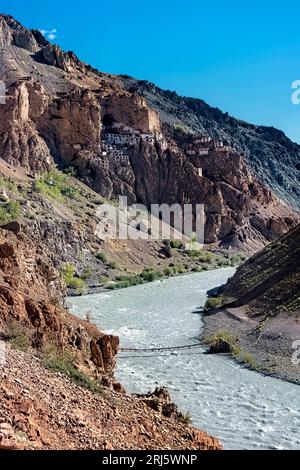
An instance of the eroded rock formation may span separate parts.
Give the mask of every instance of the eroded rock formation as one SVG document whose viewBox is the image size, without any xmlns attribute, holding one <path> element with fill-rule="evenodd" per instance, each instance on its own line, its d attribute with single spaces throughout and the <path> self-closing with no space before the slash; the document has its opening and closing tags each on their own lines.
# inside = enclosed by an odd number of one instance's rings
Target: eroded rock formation
<svg viewBox="0 0 300 470">
<path fill-rule="evenodd" d="M 235 137 L 225 152 L 217 146 L 218 140 L 229 137 L 223 130 L 214 132 L 208 120 L 208 112 L 204 105 L 183 102 L 171 94 L 124 77 L 116 77 L 102 73 L 79 61 L 73 53 L 65 53 L 45 40 L 41 34 L 24 28 L 12 18 L 2 15 L 0 19 L 0 39 L 2 46 L 2 53 L 0 57 L 0 78 L 7 86 L 6 104 L 1 106 L 0 137 L 0 157 L 14 165 L 20 165 L 33 174 L 38 171 L 47 170 L 55 163 L 63 167 L 73 166 L 88 185 L 102 195 L 109 198 L 127 194 L 130 203 L 139 202 L 149 207 L 152 203 L 204 204 L 206 213 L 205 236 L 206 243 L 220 243 L 226 247 L 245 248 L 252 252 L 293 227 L 298 220 L 298 214 L 284 203 L 262 183 L 263 172 L 253 173 L 253 168 L 250 164 L 252 143 L 245 150 L 246 140 L 241 135 L 242 146 Z M 208 153 L 198 148 L 194 141 L 199 133 L 210 135 L 217 145 L 211 145 Z M 291 152 L 288 160 L 291 165 L 294 157 L 296 172 L 300 153 L 295 147 L 280 139 L 280 145 L 285 145 L 285 152 Z M 110 132 L 128 137 L 127 145 L 118 143 L 110 146 L 106 136 Z M 182 106 L 186 106 L 187 120 L 186 129 L 182 129 Z M 201 111 L 207 116 L 200 119 Z M 216 111 L 212 116 L 217 117 Z"/>
<path fill-rule="evenodd" d="M 4 336 L 14 334 L 15 330 L 23 331 L 31 346 L 39 350 L 46 348 L 53 347 L 63 352 L 72 353 L 75 357 L 75 361 L 79 369 L 85 371 L 99 380 L 107 377 L 112 379 L 115 362 L 115 357 L 118 351 L 119 339 L 99 332 L 95 326 L 86 321 L 82 321 L 74 317 L 56 304 L 62 292 L 61 277 L 45 253 L 41 254 L 29 238 L 21 234 L 17 236 L 10 231 L 0 229 L 0 331 Z"/>
</svg>

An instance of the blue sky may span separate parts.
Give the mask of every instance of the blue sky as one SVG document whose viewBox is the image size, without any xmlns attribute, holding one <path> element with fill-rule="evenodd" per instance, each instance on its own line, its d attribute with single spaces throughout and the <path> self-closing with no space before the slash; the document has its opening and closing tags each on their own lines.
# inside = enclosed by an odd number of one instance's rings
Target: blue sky
<svg viewBox="0 0 300 470">
<path fill-rule="evenodd" d="M 183 95 L 198 97 L 237 117 L 257 124 L 272 125 L 285 131 L 291 139 L 300 143 L 300 107 L 291 103 L 291 82 L 300 79 L 300 37 L 299 33 L 300 3 L 295 1 L 253 0 L 249 1 L 227 0 L 186 0 L 154 0 L 150 2 L 90 0 L 76 2 L 52 0 L 48 2 L 33 0 L 20 1 L 0 0 L 0 12 L 11 14 L 26 26 L 49 31 L 56 30 L 54 42 L 58 43 L 63 49 L 72 50 L 83 60 L 104 71 L 112 73 L 123 73 L 154 82 L 162 88 L 174 90 Z"/>
</svg>

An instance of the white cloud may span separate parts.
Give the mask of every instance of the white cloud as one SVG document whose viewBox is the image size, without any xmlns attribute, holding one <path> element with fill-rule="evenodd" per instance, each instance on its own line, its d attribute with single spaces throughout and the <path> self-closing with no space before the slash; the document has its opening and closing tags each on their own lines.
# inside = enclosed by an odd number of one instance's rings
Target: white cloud
<svg viewBox="0 0 300 470">
<path fill-rule="evenodd" d="M 50 40 L 54 40 L 57 36 L 57 29 L 53 28 L 54 29 L 48 30 L 41 29 L 39 30 L 46 38 L 46 39 Z"/>
</svg>

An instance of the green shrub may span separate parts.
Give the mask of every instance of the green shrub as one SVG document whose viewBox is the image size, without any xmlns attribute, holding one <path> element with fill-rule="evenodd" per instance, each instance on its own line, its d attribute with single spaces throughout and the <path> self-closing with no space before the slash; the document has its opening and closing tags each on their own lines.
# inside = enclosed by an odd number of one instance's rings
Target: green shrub
<svg viewBox="0 0 300 470">
<path fill-rule="evenodd" d="M 4 205 L 0 205 L 0 223 L 5 224 L 17 219 L 20 217 L 21 209 L 20 204 L 17 200 L 12 200 L 10 201 Z"/>
<path fill-rule="evenodd" d="M 13 193 L 18 193 L 18 189 L 16 183 L 12 181 L 11 180 L 0 176 L 0 188 L 4 188 Z"/>
<path fill-rule="evenodd" d="M 176 249 L 181 249 L 183 246 L 183 244 L 181 240 L 171 240 L 170 243 L 171 248 Z"/>
<path fill-rule="evenodd" d="M 66 197 L 69 198 L 73 199 L 75 198 L 77 194 L 77 190 L 76 188 L 71 186 L 72 187 L 66 187 L 61 189 L 61 194 Z"/>
<path fill-rule="evenodd" d="M 29 339 L 30 335 L 28 328 L 24 327 L 24 326 L 17 322 L 12 322 L 7 324 L 7 326 L 5 330 L 5 333 L 7 337 L 10 342 L 12 348 L 16 350 L 22 351 L 24 352 L 28 350 L 31 344 Z"/>
<path fill-rule="evenodd" d="M 112 269 L 112 270 L 116 270 L 119 269 L 118 265 L 116 261 L 112 261 L 108 263 L 108 267 Z"/>
<path fill-rule="evenodd" d="M 152 282 L 163 276 L 163 275 L 164 274 L 159 271 L 152 268 L 145 268 L 142 273 L 141 275 L 142 279 L 146 282 Z"/>
<path fill-rule="evenodd" d="M 246 257 L 243 253 L 239 252 L 231 256 L 229 260 L 232 267 L 233 265 L 233 267 L 237 266 L 246 259 Z"/>
<path fill-rule="evenodd" d="M 102 276 L 100 279 L 101 284 L 106 285 L 109 281 L 109 277 L 107 276 Z"/>
<path fill-rule="evenodd" d="M 193 249 L 189 249 L 187 252 L 190 257 L 195 259 L 196 258 L 200 260 L 200 261 L 204 261 L 207 259 L 203 258 L 203 251 L 201 250 Z"/>
<path fill-rule="evenodd" d="M 216 261 L 216 266 L 219 268 L 226 267 L 231 265 L 230 260 L 229 260 L 225 258 L 217 258 Z"/>
<path fill-rule="evenodd" d="M 240 358 L 242 361 L 242 362 L 248 366 L 253 369 L 258 370 L 261 368 L 260 366 L 254 357 L 254 356 L 248 353 L 243 353 L 245 352 L 241 353 Z"/>
<path fill-rule="evenodd" d="M 181 124 L 177 124 L 175 127 L 175 130 L 178 132 L 186 134 L 188 133 L 187 129 Z"/>
<path fill-rule="evenodd" d="M 186 273 L 187 270 L 184 265 L 180 264 L 179 264 L 175 267 L 177 268 L 177 272 L 178 274 L 182 274 Z"/>
<path fill-rule="evenodd" d="M 180 413 L 178 417 L 178 421 L 183 424 L 190 425 L 192 421 L 192 417 L 190 413 L 189 412 L 187 413 Z"/>
<path fill-rule="evenodd" d="M 117 287 L 117 283 L 113 282 L 110 282 L 106 284 L 106 288 L 110 290 L 114 290 L 117 289 L 118 285 Z"/>
<path fill-rule="evenodd" d="M 65 169 L 64 168 L 64 173 L 69 176 L 71 177 L 75 177 L 76 179 L 77 175 L 77 171 L 76 168 L 75 168 L 71 166 L 69 167 Z"/>
<path fill-rule="evenodd" d="M 19 350 L 24 352 L 28 350 L 30 346 L 30 343 L 28 337 L 24 335 L 16 335 L 11 341 L 11 347 L 14 349 Z"/>
<path fill-rule="evenodd" d="M 206 342 L 207 342 L 212 346 L 216 348 L 217 348 L 220 343 L 224 342 L 228 343 L 230 350 L 231 354 L 235 356 L 236 358 L 241 353 L 241 349 L 238 343 L 239 340 L 237 336 L 233 336 L 231 333 L 226 330 L 218 330 L 213 336 L 206 338 Z"/>
<path fill-rule="evenodd" d="M 61 268 L 60 272 L 68 288 L 75 289 L 79 293 L 83 293 L 85 288 L 85 283 L 84 279 L 76 277 L 75 276 L 75 266 L 70 263 L 65 263 Z"/>
<path fill-rule="evenodd" d="M 202 272 L 202 267 L 198 266 L 194 266 L 192 269 L 192 272 L 199 272 L 197 273 Z"/>
<path fill-rule="evenodd" d="M 163 272 L 165 276 L 169 277 L 173 275 L 173 271 L 170 267 L 166 267 L 168 268 L 165 268 Z"/>
<path fill-rule="evenodd" d="M 102 251 L 101 251 L 96 254 L 96 258 L 106 264 L 108 261 L 106 254 Z"/>
<path fill-rule="evenodd" d="M 74 277 L 74 278 L 69 281 L 67 285 L 70 288 L 74 289 L 79 293 L 83 293 L 84 290 L 86 285 L 85 286 L 85 282 L 83 279 Z"/>
<path fill-rule="evenodd" d="M 225 342 L 229 345 L 230 351 L 233 357 L 235 357 L 238 361 L 242 362 L 249 367 L 256 370 L 260 370 L 262 368 L 256 360 L 254 356 L 249 353 L 244 352 L 238 343 L 239 339 L 237 335 L 232 335 L 229 331 L 225 330 L 220 330 L 210 337 L 206 338 L 205 337 L 205 341 L 212 346 L 216 348 L 223 342 Z"/>
<path fill-rule="evenodd" d="M 98 393 L 102 393 L 102 390 L 100 386 L 86 375 L 75 367 L 71 355 L 66 353 L 61 352 L 51 351 L 51 353 L 44 353 L 42 356 L 42 362 L 45 367 L 54 371 L 62 373 L 66 375 L 83 387 L 93 392 Z"/>
<path fill-rule="evenodd" d="M 86 268 L 83 272 L 80 278 L 84 281 L 86 281 L 91 278 L 92 274 L 93 274 L 91 270 L 92 269 Z"/>
<path fill-rule="evenodd" d="M 126 288 L 131 286 L 132 285 L 129 279 L 124 280 L 126 279 L 123 280 L 118 282 L 117 284 L 117 288 Z"/>
<path fill-rule="evenodd" d="M 214 297 L 208 298 L 206 302 L 204 307 L 204 311 L 208 311 L 222 307 L 224 300 L 223 296 L 217 296 L 219 297 Z"/>
</svg>

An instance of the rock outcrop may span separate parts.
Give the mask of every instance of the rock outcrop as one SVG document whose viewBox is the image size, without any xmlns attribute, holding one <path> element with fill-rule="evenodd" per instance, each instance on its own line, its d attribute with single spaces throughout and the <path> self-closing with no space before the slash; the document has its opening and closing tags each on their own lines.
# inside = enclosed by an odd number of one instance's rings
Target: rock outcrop
<svg viewBox="0 0 300 470">
<path fill-rule="evenodd" d="M 79 320 L 57 305 L 62 291 L 61 279 L 59 274 L 45 253 L 41 254 L 30 239 L 21 234 L 17 236 L 6 230 L 0 230 L 0 332 L 4 337 L 14 335 L 16 331 L 23 331 L 31 347 L 41 350 L 50 346 L 54 347 L 63 352 L 70 353 L 75 356 L 75 362 L 79 369 L 87 372 L 98 380 L 112 379 L 115 363 L 115 357 L 118 351 L 119 339 L 99 332 L 95 326 L 88 322 Z"/>
<path fill-rule="evenodd" d="M 124 88 L 133 93 L 137 93 L 145 98 L 149 106 L 159 112 L 165 130 L 172 136 L 178 127 L 188 133 L 206 133 L 231 145 L 242 155 L 245 162 L 253 174 L 274 191 L 282 199 L 299 209 L 300 193 L 299 185 L 300 173 L 300 146 L 293 142 L 281 131 L 272 127 L 254 125 L 235 118 L 217 108 L 212 107 L 202 100 L 178 95 L 174 92 L 163 90 L 148 81 L 143 81 L 127 76 L 119 76 Z"/>
</svg>

